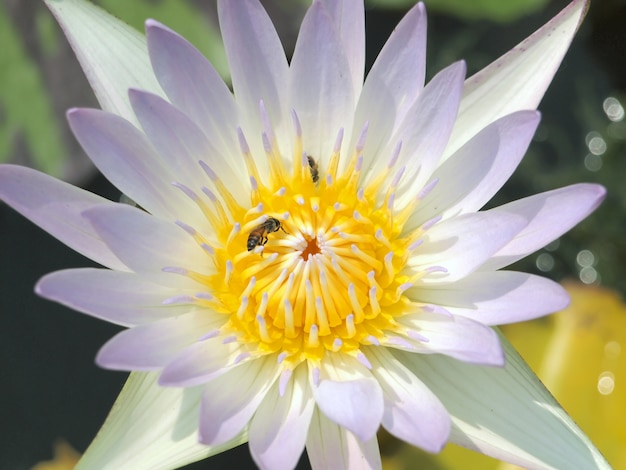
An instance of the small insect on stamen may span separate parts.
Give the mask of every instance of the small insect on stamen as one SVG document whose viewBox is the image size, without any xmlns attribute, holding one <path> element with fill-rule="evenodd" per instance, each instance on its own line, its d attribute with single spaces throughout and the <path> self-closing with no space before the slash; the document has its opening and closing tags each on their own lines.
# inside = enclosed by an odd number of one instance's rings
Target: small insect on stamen
<svg viewBox="0 0 626 470">
<path fill-rule="evenodd" d="M 247 240 L 247 250 L 250 251 L 254 250 L 258 246 L 264 246 L 268 241 L 267 234 L 281 230 L 286 233 L 287 233 L 282 226 L 281 222 L 277 219 L 273 217 L 268 217 L 268 219 L 254 228 L 250 233 Z"/>
<path fill-rule="evenodd" d="M 307 159 L 310 170 L 312 180 L 314 184 L 317 184 L 319 180 L 319 172 L 318 165 L 314 158 L 309 155 L 307 155 Z"/>
</svg>

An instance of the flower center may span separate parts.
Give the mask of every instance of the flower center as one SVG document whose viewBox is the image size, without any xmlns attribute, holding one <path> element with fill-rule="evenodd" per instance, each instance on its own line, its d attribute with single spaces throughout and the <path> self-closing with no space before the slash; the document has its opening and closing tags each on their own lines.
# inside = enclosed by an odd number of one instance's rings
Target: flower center
<svg viewBox="0 0 626 470">
<path fill-rule="evenodd" d="M 402 170 L 391 180 L 395 159 L 393 154 L 386 169 L 362 187 L 362 145 L 358 143 L 341 171 L 340 166 L 341 131 L 332 155 L 316 160 L 303 151 L 298 131 L 292 164 L 286 163 L 267 134 L 263 135 L 270 172 L 263 182 L 248 147 L 241 131 L 240 143 L 251 181 L 251 204 L 247 207 L 240 205 L 207 164 L 201 163 L 218 195 L 204 188 L 212 203 L 208 204 L 186 188 L 181 188 L 202 208 L 215 236 L 209 240 L 193 229 L 182 224 L 211 257 L 212 274 L 184 273 L 204 284 L 211 295 L 205 300 L 209 307 L 225 317 L 220 333 L 246 346 L 248 355 L 259 356 L 276 352 L 291 369 L 304 360 L 321 361 L 326 351 L 340 351 L 359 357 L 360 345 L 379 344 L 388 331 L 397 331 L 401 328 L 396 320 L 406 312 L 409 301 L 402 293 L 415 282 L 416 274 L 405 266 L 411 251 L 419 245 L 420 230 L 408 236 L 401 235 L 403 225 L 413 206 L 394 211 L 395 188 Z M 365 129 L 359 142 L 364 142 Z"/>
</svg>

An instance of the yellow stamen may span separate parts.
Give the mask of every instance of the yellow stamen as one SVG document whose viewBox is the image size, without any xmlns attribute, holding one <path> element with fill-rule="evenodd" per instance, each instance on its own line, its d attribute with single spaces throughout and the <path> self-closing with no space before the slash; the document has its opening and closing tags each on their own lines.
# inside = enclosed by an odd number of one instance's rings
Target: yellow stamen
<svg viewBox="0 0 626 470">
<path fill-rule="evenodd" d="M 341 351 L 356 357 L 364 357 L 359 348 L 363 345 L 379 344 L 386 331 L 401 332 L 394 318 L 403 315 L 412 303 L 403 294 L 423 273 L 413 271 L 406 266 L 407 260 L 417 248 L 428 224 L 404 237 L 403 224 L 419 202 L 419 198 L 396 210 L 395 194 L 405 169 L 394 168 L 401 146 L 397 146 L 385 170 L 365 178 L 368 168 L 364 168 L 363 148 L 367 131 L 367 123 L 355 148 L 351 150 L 347 165 L 341 166 L 343 131 L 339 132 L 331 155 L 312 155 L 318 168 L 314 182 L 297 115 L 293 114 L 295 133 L 290 165 L 281 154 L 268 117 L 262 104 L 264 155 L 252 155 L 241 129 L 239 133 L 240 148 L 249 174 L 250 204 L 247 208 L 239 204 L 211 168 L 200 162 L 217 193 L 203 188 L 210 201 L 206 202 L 188 188 L 178 185 L 201 209 L 212 229 L 210 236 L 178 222 L 205 251 L 210 260 L 206 274 L 179 268 L 168 268 L 204 285 L 206 292 L 193 297 L 172 298 L 171 302 L 187 302 L 213 309 L 226 317 L 221 333 L 243 343 L 252 356 L 276 354 L 281 366 L 290 371 L 304 359 L 319 365 L 326 351 Z M 265 159 L 270 175 L 263 181 L 256 165 Z M 251 231 L 256 234 L 249 252 L 248 244 Z"/>
</svg>

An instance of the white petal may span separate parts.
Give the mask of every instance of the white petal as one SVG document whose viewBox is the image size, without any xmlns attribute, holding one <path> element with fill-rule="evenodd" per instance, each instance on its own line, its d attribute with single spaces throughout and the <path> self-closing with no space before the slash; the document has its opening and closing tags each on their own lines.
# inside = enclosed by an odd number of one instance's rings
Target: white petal
<svg viewBox="0 0 626 470">
<path fill-rule="evenodd" d="M 363 0 L 322 0 L 322 2 L 332 18 L 341 40 L 350 66 L 353 84 L 354 93 L 357 97 L 361 90 L 363 83 L 365 60 L 365 20 Z"/>
<path fill-rule="evenodd" d="M 196 332 L 194 339 L 199 341 L 192 344 L 175 356 L 170 356 L 170 362 L 164 367 L 159 380 L 160 384 L 168 386 L 192 386 L 201 384 L 213 379 L 218 376 L 231 371 L 237 360 L 247 350 L 240 341 L 226 341 L 222 335 L 199 340 L 200 336 L 212 332 L 207 329 Z"/>
<path fill-rule="evenodd" d="M 527 220 L 518 215 L 501 212 L 487 211 L 464 215 L 440 222 L 426 232 L 423 237 L 424 243 L 417 248 L 407 263 L 418 270 L 440 267 L 445 268 L 445 272 L 433 272 L 416 281 L 416 285 L 428 285 L 432 283 L 453 282 L 462 278 L 469 274 L 485 262 L 485 260 L 507 243 L 527 225 Z"/>
<path fill-rule="evenodd" d="M 473 319 L 487 325 L 498 325 L 528 320 L 563 309 L 569 304 L 569 296 L 563 287 L 551 280 L 530 274 L 510 271 L 478 271 L 455 283 L 444 285 L 434 285 L 406 291 L 407 295 L 419 302 L 434 304 L 443 307 L 451 313 Z"/>
<path fill-rule="evenodd" d="M 94 109 L 72 109 L 67 114 L 69 124 L 78 141 L 94 163 L 107 179 L 146 210 L 156 215 L 175 220 L 182 208 L 188 208 L 192 211 L 198 211 L 197 207 L 175 187 L 171 183 L 177 179 L 160 159 L 157 153 L 144 134 L 124 119 L 114 114 Z"/>
<path fill-rule="evenodd" d="M 93 207 L 114 205 L 114 203 L 96 195 L 29 168 L 15 165 L 3 164 L 0 168 L 0 199 L 27 218 L 71 248 L 96 262 L 113 269 L 124 271 L 129 270 L 103 241 L 90 224 L 82 215 L 83 211 Z"/>
<path fill-rule="evenodd" d="M 291 120 L 286 103 L 289 71 L 286 57 L 280 40 L 270 19 L 258 0 L 239 0 L 235 2 L 220 0 L 218 4 L 219 21 L 231 74 L 235 99 L 239 109 L 239 120 L 251 147 L 264 155 L 260 137 L 263 128 L 259 112 L 259 104 L 262 99 L 270 121 L 274 124 L 278 138 L 287 133 L 280 129 L 291 129 Z M 281 148 L 282 151 L 288 153 L 286 148 Z"/>
<path fill-rule="evenodd" d="M 367 169 L 379 158 L 381 148 L 395 132 L 424 87 L 426 56 L 426 17 L 424 5 L 420 2 L 411 9 L 394 29 L 368 73 L 355 113 L 354 131 L 350 148 L 353 148 L 365 123 L 369 123 L 367 137 L 363 151 L 364 160 L 363 167 Z"/>
<path fill-rule="evenodd" d="M 292 105 L 297 114 L 303 130 L 302 136 L 304 151 L 326 165 L 333 149 L 336 137 L 341 128 L 346 128 L 346 134 L 349 134 L 355 107 L 355 99 L 349 63 L 332 19 L 321 3 L 314 2 L 303 20 L 291 63 L 289 92 Z"/>
<path fill-rule="evenodd" d="M 156 76 L 171 102 L 191 118 L 202 130 L 210 141 L 219 151 L 221 155 L 228 155 L 234 150 L 238 149 L 236 130 L 238 123 L 237 108 L 231 92 L 209 61 L 190 43 L 174 31 L 153 20 L 146 20 L 146 33 L 150 58 Z"/>
<path fill-rule="evenodd" d="M 279 387 L 278 382 L 274 385 L 257 410 L 251 422 L 249 430 L 249 444 L 251 453 L 257 465 L 262 469 L 290 469 L 295 468 L 304 449 L 310 422 L 315 406 L 307 378 L 307 367 L 302 365 L 295 370 L 283 396 L 279 396 Z"/>
<path fill-rule="evenodd" d="M 148 371 L 162 368 L 171 361 L 174 356 L 205 333 L 221 326 L 224 321 L 220 316 L 204 311 L 195 311 L 189 313 L 130 328 L 119 333 L 109 340 L 99 351 L 96 358 L 96 363 L 102 367 L 110 369 L 133 371 Z"/>
<path fill-rule="evenodd" d="M 554 240 L 569 230 L 585 218 L 598 207 L 606 195 L 606 188 L 595 184 L 576 184 L 569 186 L 538 194 L 503 205 L 489 211 L 522 215 L 529 221 L 528 225 L 481 267 L 481 270 L 494 270 L 508 265 L 536 251 Z"/>
<path fill-rule="evenodd" d="M 382 392 L 378 383 L 367 369 L 357 360 L 345 354 L 337 353 L 331 353 L 327 351 L 320 368 L 320 380 L 318 385 L 311 371 L 311 385 L 315 399 L 320 410 L 329 418 L 341 426 L 348 429 L 363 441 L 369 441 L 375 434 L 380 425 L 383 413 L 383 401 Z"/>
<path fill-rule="evenodd" d="M 519 110 L 536 109 L 564 56 L 588 6 L 588 0 L 574 0 L 548 23 L 503 56 L 468 79 L 465 84 L 458 118 L 444 158 L 450 156 L 481 129 L 498 118 Z"/>
<path fill-rule="evenodd" d="M 451 317 L 438 313 L 421 312 L 417 313 L 406 315 L 397 320 L 402 324 L 406 325 L 428 341 L 412 341 L 413 348 L 407 349 L 401 342 L 397 347 L 418 353 L 443 354 L 453 357 L 464 362 L 495 366 L 503 365 L 504 358 L 502 348 L 497 335 L 493 329 L 474 320 L 463 317 Z M 396 346 L 391 340 L 389 346 Z"/>
<path fill-rule="evenodd" d="M 417 209 L 407 222 L 404 230 L 411 230 L 432 218 L 441 214 L 444 219 L 457 215 L 477 211 L 500 189 L 518 165 L 526 151 L 539 122 L 539 113 L 532 111 L 521 111 L 504 117 L 484 128 L 435 171 L 431 179 L 438 180 L 437 185 L 421 200 Z"/>
<path fill-rule="evenodd" d="M 395 192 L 397 196 L 396 201 L 400 206 L 415 199 L 439 164 L 442 153 L 446 146 L 455 121 L 461 95 L 462 85 L 466 69 L 464 62 L 458 62 L 449 66 L 437 74 L 428 84 L 408 111 L 404 120 L 383 150 L 381 155 L 392 155 L 397 145 L 402 143 L 396 167 L 406 169 Z M 390 162 L 386 159 L 379 158 L 376 167 L 370 168 L 370 177 L 376 177 L 378 172 Z"/>
<path fill-rule="evenodd" d="M 506 339 L 500 336 L 506 352 L 506 368 L 496 368 L 465 364 L 444 356 L 423 356 L 397 351 L 392 352 L 437 395 L 452 416 L 451 441 L 471 449 L 526 468 L 585 469 L 610 469 L 609 465 L 595 447 L 555 400 Z"/>
<path fill-rule="evenodd" d="M 274 354 L 261 359 L 250 361 L 211 381 L 203 386 L 200 414 L 200 442 L 211 445 L 222 444 L 228 442 L 237 436 L 243 431 L 267 393 L 278 377 L 277 361 Z"/>
<path fill-rule="evenodd" d="M 451 424 L 449 414 L 437 397 L 410 371 L 384 348 L 376 347 L 369 347 L 363 350 L 373 366 L 372 372 L 381 385 L 383 391 L 385 403 L 385 410 L 382 423 L 386 430 L 398 438 L 430 452 L 439 452 L 448 440 Z"/>
<path fill-rule="evenodd" d="M 135 272 L 160 273 L 164 267 L 183 267 L 189 269 L 206 270 L 207 256 L 189 234 L 173 223 L 164 221 L 134 207 L 122 204 L 112 206 L 90 209 L 84 213 L 96 231 L 106 242 L 113 252 L 127 263 Z M 186 279 L 181 276 L 163 273 L 169 279 Z"/>
<path fill-rule="evenodd" d="M 128 88 L 140 88 L 164 96 L 152 70 L 148 55 L 145 37 L 128 25 L 91 3 L 83 0 L 65 0 L 61 2 L 53 0 L 46 0 L 46 4 L 61 26 L 77 57 L 102 108 L 119 115 L 132 122 L 136 122 L 127 95 Z"/>
<path fill-rule="evenodd" d="M 202 131 L 185 114 L 169 103 L 158 96 L 137 90 L 130 90 L 129 94 L 133 108 L 144 131 L 153 146 L 161 157 L 161 162 L 168 172 L 179 182 L 198 191 L 205 185 L 216 191 L 209 178 L 202 170 L 198 162 L 202 160 L 211 167 L 238 202 L 243 205 L 249 204 L 249 197 L 247 193 L 247 175 L 242 158 L 233 158 L 231 153 L 219 152 L 209 141 Z"/>
<path fill-rule="evenodd" d="M 312 418 L 306 445 L 308 457 L 313 470 L 324 470 L 328 469 L 339 470 L 378 470 L 382 468 L 377 439 L 375 435 L 367 441 L 362 441 L 353 434 L 325 417 L 320 411 L 316 409 Z"/>
<path fill-rule="evenodd" d="M 132 273 L 90 268 L 59 270 L 46 275 L 36 285 L 36 293 L 50 300 L 56 301 L 71 308 L 122 326 L 132 326 L 186 313 L 191 308 L 187 305 L 173 305 L 163 306 L 162 301 L 182 294 L 180 289 L 169 288 L 154 283 L 142 276 Z"/>
<path fill-rule="evenodd" d="M 132 468 L 138 470 L 167 470 L 181 467 L 224 451 L 239 445 L 247 440 L 245 432 L 240 433 L 231 440 L 219 446 L 207 446 L 199 443 L 197 431 L 200 396 L 201 391 L 197 389 L 164 388 L 156 384 L 158 373 L 140 373 L 136 372 L 131 374 L 105 422 L 94 440 L 85 452 L 76 467 L 77 470 Z"/>
</svg>

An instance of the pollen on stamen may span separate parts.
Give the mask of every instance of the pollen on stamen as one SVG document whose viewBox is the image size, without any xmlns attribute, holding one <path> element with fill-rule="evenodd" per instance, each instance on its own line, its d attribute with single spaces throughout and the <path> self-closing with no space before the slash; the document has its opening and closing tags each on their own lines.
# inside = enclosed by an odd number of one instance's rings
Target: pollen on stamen
<svg viewBox="0 0 626 470">
<path fill-rule="evenodd" d="M 162 267 L 162 272 L 171 273 L 187 276 L 189 272 L 186 268 L 172 266 Z"/>
<path fill-rule="evenodd" d="M 234 239 L 240 232 L 241 230 L 241 226 L 239 222 L 236 222 L 231 230 L 227 239 L 227 244 L 231 244 Z"/>
<path fill-rule="evenodd" d="M 394 148 L 392 152 L 391 156 L 387 165 L 388 170 L 394 167 L 398 159 L 402 146 L 402 141 L 399 141 Z"/>
<path fill-rule="evenodd" d="M 431 228 L 442 219 L 442 215 L 438 215 L 438 216 L 432 218 L 427 221 L 423 224 L 422 224 L 420 228 L 422 231 L 426 231 L 430 229 Z"/>
<path fill-rule="evenodd" d="M 251 189 L 253 192 L 258 193 L 258 189 L 259 189 L 258 183 L 255 177 L 253 176 L 249 176 L 249 178 Z"/>
<path fill-rule="evenodd" d="M 317 322 L 322 332 L 329 332 L 329 325 L 324 303 L 321 297 L 317 296 L 315 300 L 316 314 Z"/>
<path fill-rule="evenodd" d="M 234 269 L 234 268 L 233 264 L 231 260 L 227 260 L 226 264 L 225 265 L 226 268 L 225 273 L 225 282 L 228 286 L 229 285 L 231 280 Z"/>
<path fill-rule="evenodd" d="M 263 292 L 263 293 L 261 297 L 261 302 L 257 308 L 256 314 L 257 316 L 257 321 L 259 318 L 263 318 L 267 309 L 269 298 L 267 292 Z"/>
<path fill-rule="evenodd" d="M 244 360 L 249 358 L 250 356 L 251 358 L 251 353 L 249 352 L 243 352 L 238 355 L 233 362 L 234 365 L 236 365 L 243 361 Z"/>
<path fill-rule="evenodd" d="M 176 295 L 178 296 L 173 296 L 165 299 L 161 302 L 163 306 L 164 305 L 187 304 L 193 304 L 197 301 L 196 300 L 193 296 L 187 295 Z"/>
<path fill-rule="evenodd" d="M 351 306 L 354 312 L 357 321 L 362 321 L 364 317 L 364 311 L 359 302 L 357 297 L 354 283 L 350 283 L 348 290 L 348 294 Z"/>
<path fill-rule="evenodd" d="M 424 272 L 428 274 L 435 273 L 448 273 L 448 269 L 442 266 L 432 266 L 425 269 L 424 268 Z"/>
<path fill-rule="evenodd" d="M 453 314 L 448 310 L 441 306 L 431 304 L 427 304 L 422 307 L 422 310 L 426 312 L 431 313 L 439 314 L 445 316 L 449 318 L 454 318 Z"/>
<path fill-rule="evenodd" d="M 372 335 L 368 335 L 365 339 L 370 343 L 376 346 L 380 346 L 380 342 L 379 339 Z"/>
<path fill-rule="evenodd" d="M 222 340 L 222 344 L 228 344 L 233 343 L 237 341 L 237 336 L 233 335 L 229 335 Z"/>
<path fill-rule="evenodd" d="M 420 342 L 428 343 L 430 341 L 429 338 L 421 334 L 414 330 L 408 330 L 407 333 L 410 339 Z"/>
<path fill-rule="evenodd" d="M 422 239 L 417 239 L 408 246 L 407 249 L 408 251 L 412 251 L 414 250 L 424 243 L 424 240 Z"/>
<path fill-rule="evenodd" d="M 319 346 L 319 342 L 318 329 L 317 325 L 313 324 L 310 329 L 309 331 L 308 340 L 308 345 L 312 347 L 316 347 Z"/>
<path fill-rule="evenodd" d="M 282 372 L 279 379 L 279 394 L 281 397 L 284 396 L 286 389 L 287 385 L 289 382 L 292 375 L 292 370 L 290 369 L 286 369 L 282 371 Z"/>
<path fill-rule="evenodd" d="M 357 192 L 357 199 L 361 202 L 365 202 L 364 193 L 364 188 L 361 187 Z"/>
<path fill-rule="evenodd" d="M 213 256 L 214 254 L 215 256 L 215 251 L 213 247 L 212 247 L 206 243 L 203 243 L 199 245 L 206 253 Z"/>
<path fill-rule="evenodd" d="M 355 147 L 357 153 L 361 153 L 364 148 L 368 131 L 369 127 L 369 121 L 366 121 L 363 126 Z"/>
<path fill-rule="evenodd" d="M 365 355 L 361 352 L 359 351 L 356 356 L 357 360 L 368 369 L 370 370 L 372 369 L 372 365 Z"/>
<path fill-rule="evenodd" d="M 216 330 L 212 330 L 204 334 L 198 338 L 198 341 L 205 341 L 209 339 L 215 338 L 215 337 L 219 336 L 220 332 L 220 330 L 214 329 Z"/>
<path fill-rule="evenodd" d="M 295 326 L 295 322 L 291 303 L 288 299 L 284 299 L 284 310 L 285 336 L 288 338 L 294 338 L 296 335 Z"/>
<path fill-rule="evenodd" d="M 343 344 L 343 342 L 341 339 L 337 338 L 335 338 L 332 344 L 331 349 L 332 351 L 336 352 L 340 350 Z"/>
<path fill-rule="evenodd" d="M 271 340 L 267 328 L 266 320 L 262 316 L 258 315 L 257 316 L 256 318 L 258 327 L 259 335 L 262 341 L 269 343 Z"/>
<path fill-rule="evenodd" d="M 374 315 L 378 315 L 381 311 L 381 309 L 378 300 L 376 296 L 377 294 L 377 290 L 375 286 L 369 289 L 369 295 L 370 307 Z"/>
<path fill-rule="evenodd" d="M 418 194 L 417 199 L 419 200 L 423 200 L 435 187 L 438 183 L 440 178 L 436 178 L 431 181 L 425 185 L 425 186 Z"/>
<path fill-rule="evenodd" d="M 356 329 L 354 321 L 354 314 L 350 313 L 346 318 L 345 320 L 345 324 L 348 338 L 353 338 L 356 333 Z"/>
<path fill-rule="evenodd" d="M 243 295 L 240 300 L 239 308 L 238 309 L 236 313 L 236 315 L 239 320 L 243 320 L 248 307 L 249 301 L 248 297 L 247 295 Z"/>
<path fill-rule="evenodd" d="M 174 181 L 170 184 L 180 190 L 190 199 L 196 203 L 197 203 L 201 202 L 199 197 L 195 192 L 185 185 L 179 182 Z"/>
<path fill-rule="evenodd" d="M 195 297 L 202 300 L 207 300 L 211 301 L 215 299 L 215 297 L 211 294 L 207 292 L 199 292 L 195 294 Z"/>
</svg>

